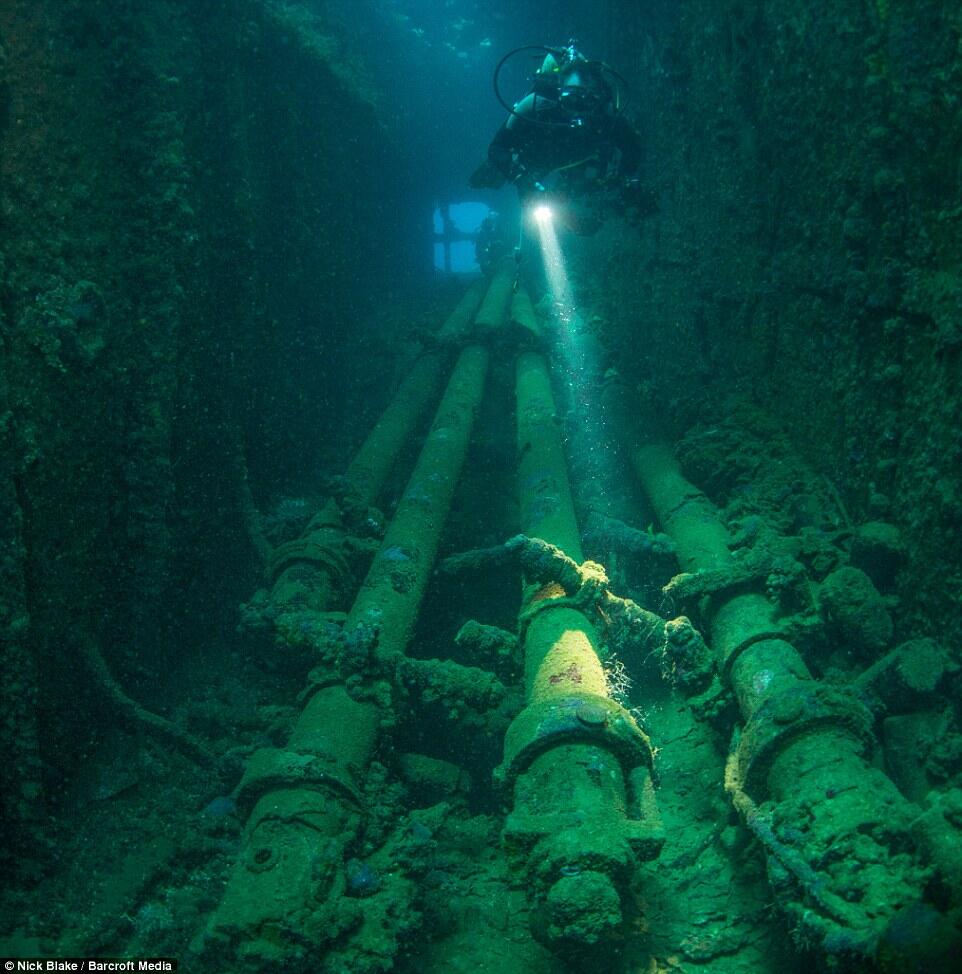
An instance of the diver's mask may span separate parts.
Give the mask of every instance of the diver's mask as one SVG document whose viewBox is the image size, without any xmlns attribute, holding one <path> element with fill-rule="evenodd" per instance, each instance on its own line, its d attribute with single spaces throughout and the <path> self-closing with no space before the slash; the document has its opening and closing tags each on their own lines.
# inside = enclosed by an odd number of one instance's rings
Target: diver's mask
<svg viewBox="0 0 962 974">
<path fill-rule="evenodd" d="M 566 72 L 561 83 L 558 96 L 560 106 L 572 119 L 574 124 L 584 124 L 586 116 L 597 115 L 603 113 L 607 100 L 607 92 L 600 79 L 583 65 L 576 65 Z"/>
</svg>

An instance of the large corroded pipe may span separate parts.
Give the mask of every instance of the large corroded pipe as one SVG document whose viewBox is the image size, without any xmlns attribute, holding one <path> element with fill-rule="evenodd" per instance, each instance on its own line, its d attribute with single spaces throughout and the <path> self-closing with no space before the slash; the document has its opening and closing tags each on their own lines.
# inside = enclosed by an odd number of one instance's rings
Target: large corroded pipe
<svg viewBox="0 0 962 974">
<path fill-rule="evenodd" d="M 353 605 L 346 628 L 348 634 L 365 625 L 377 631 L 377 657 L 386 663 L 393 654 L 404 652 L 410 639 L 423 593 L 433 567 L 442 530 L 463 465 L 476 412 L 481 402 L 490 353 L 482 344 L 473 344 L 463 350 L 457 363 L 417 464 L 377 555 Z"/>
<path fill-rule="evenodd" d="M 394 396 L 352 460 L 344 476 L 350 502 L 362 510 L 375 503 L 390 472 L 431 403 L 436 400 L 441 390 L 453 343 L 467 332 L 487 290 L 480 281 L 468 289 L 439 332 L 437 344 L 418 358 L 400 384 Z M 275 549 L 270 562 L 271 602 L 274 607 L 283 609 L 324 611 L 349 598 L 349 562 L 345 550 L 347 536 L 341 510 L 335 500 L 329 500 L 313 518 L 299 538 Z"/>
<path fill-rule="evenodd" d="M 720 670 L 737 699 L 744 723 L 735 738 L 726 773 L 726 786 L 744 820 L 765 849 L 772 888 L 804 941 L 834 958 L 849 956 L 855 961 L 873 956 L 900 912 L 923 897 L 926 874 L 913 852 L 912 823 L 917 814 L 889 778 L 867 761 L 871 718 L 854 694 L 816 682 L 798 651 L 783 636 L 768 598 L 739 585 L 717 593 L 710 608 L 711 635 Z M 724 569 L 734 563 L 726 530 L 711 501 L 686 480 L 669 448 L 651 443 L 634 451 L 634 467 L 664 529 L 675 541 L 681 566 L 690 572 Z"/>
<path fill-rule="evenodd" d="M 533 902 L 536 934 L 554 949 L 568 954 L 612 943 L 622 931 L 626 889 L 635 861 L 656 856 L 663 838 L 651 787 L 649 741 L 630 714 L 611 697 L 600 655 L 596 623 L 556 585 L 525 587 L 520 623 L 525 657 L 526 706 L 509 728 L 499 777 L 513 792 L 513 808 L 505 824 L 505 842 L 514 859 L 526 871 Z M 524 350 L 517 358 L 516 377 L 521 526 L 525 534 L 551 543 L 580 563 L 583 557 L 547 365 L 542 353 Z"/>
<path fill-rule="evenodd" d="M 474 319 L 474 333 L 483 340 L 496 332 L 500 332 L 511 304 L 516 282 L 517 271 L 515 263 L 512 258 L 504 257 L 496 268 L 487 291 Z"/>
<path fill-rule="evenodd" d="M 487 288 L 480 280 L 469 288 L 439 331 L 436 349 L 423 354 L 414 364 L 401 383 L 395 396 L 353 459 L 344 477 L 358 495 L 360 502 L 367 505 L 374 504 L 397 458 L 429 404 L 434 401 L 441 389 L 449 358 L 446 352 L 450 345 L 468 332 Z"/>
<path fill-rule="evenodd" d="M 254 753 L 235 795 L 240 811 L 248 815 L 241 856 L 199 948 L 211 952 L 228 950 L 236 968 L 258 970 L 292 962 L 326 946 L 343 933 L 344 856 L 357 839 L 365 819 L 364 774 L 373 756 L 381 720 L 390 720 L 390 664 L 406 650 L 468 447 L 475 416 L 481 403 L 490 354 L 481 344 L 462 349 L 403 497 L 349 615 L 342 638 L 317 640 L 319 666 L 312 672 L 305 705 L 285 749 L 264 748 Z"/>
</svg>

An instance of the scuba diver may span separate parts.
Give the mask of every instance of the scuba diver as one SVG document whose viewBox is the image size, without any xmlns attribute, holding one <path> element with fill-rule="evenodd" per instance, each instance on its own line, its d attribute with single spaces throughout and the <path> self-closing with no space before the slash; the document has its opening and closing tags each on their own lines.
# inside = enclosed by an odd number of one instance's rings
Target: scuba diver
<svg viewBox="0 0 962 974">
<path fill-rule="evenodd" d="M 637 172 L 643 159 L 641 137 L 621 111 L 621 77 L 603 63 L 586 59 L 573 43 L 563 48 L 535 48 L 548 52 L 533 79 L 532 90 L 511 108 L 503 101 L 498 85 L 499 72 L 508 59 L 525 48 L 516 49 L 504 57 L 495 73 L 495 92 L 510 114 L 490 143 L 487 160 L 473 173 L 469 183 L 475 188 L 499 188 L 507 181 L 516 185 L 523 206 L 548 191 L 562 201 L 565 220 L 575 232 L 593 233 L 602 223 L 599 211 L 607 207 L 625 212 L 631 209 L 644 215 L 646 200 L 638 185 Z"/>
<path fill-rule="evenodd" d="M 504 236 L 502 221 L 500 215 L 495 211 L 490 211 L 480 225 L 475 241 L 475 252 L 476 260 L 483 274 L 489 275 L 504 256 L 510 251 L 510 247 Z"/>
</svg>

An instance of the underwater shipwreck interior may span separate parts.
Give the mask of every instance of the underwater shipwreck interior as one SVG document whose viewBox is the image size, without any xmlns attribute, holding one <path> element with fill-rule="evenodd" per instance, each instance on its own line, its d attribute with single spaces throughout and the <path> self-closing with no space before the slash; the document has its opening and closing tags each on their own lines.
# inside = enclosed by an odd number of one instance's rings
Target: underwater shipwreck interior
<svg viewBox="0 0 962 974">
<path fill-rule="evenodd" d="M 962 960 L 962 6 L 938 0 L 0 0 L 0 958 L 145 960 L 195 974 L 567 974 L 849 974 L 954 974 Z"/>
</svg>

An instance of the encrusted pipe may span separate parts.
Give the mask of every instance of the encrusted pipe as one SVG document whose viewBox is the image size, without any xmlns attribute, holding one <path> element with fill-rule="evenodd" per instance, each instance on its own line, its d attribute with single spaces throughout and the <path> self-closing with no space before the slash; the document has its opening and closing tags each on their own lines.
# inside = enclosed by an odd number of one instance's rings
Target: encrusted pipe
<svg viewBox="0 0 962 974">
<path fill-rule="evenodd" d="M 623 929 L 628 881 L 637 860 L 656 856 L 663 838 L 651 787 L 649 742 L 629 713 L 611 698 L 599 652 L 598 618 L 591 618 L 556 585 L 529 584 L 525 587 L 520 624 L 524 650 L 527 705 L 508 730 L 503 763 L 496 773 L 514 797 L 503 835 L 509 852 L 528 877 L 536 935 L 556 951 L 573 955 L 615 943 Z M 527 350 L 518 356 L 516 374 L 521 525 L 525 534 L 552 543 L 580 564 L 583 558 L 547 364 L 542 354 Z"/>
<path fill-rule="evenodd" d="M 418 607 L 435 561 L 442 530 L 463 465 L 476 413 L 480 405 L 490 358 L 488 350 L 480 344 L 472 344 L 462 351 L 416 466 L 379 550 L 354 602 L 346 628 L 350 632 L 365 626 L 376 632 L 376 656 L 383 660 L 405 651 L 416 623 Z"/>
<path fill-rule="evenodd" d="M 423 354 L 413 365 L 401 383 L 392 401 L 358 451 L 347 470 L 345 478 L 357 494 L 360 503 L 366 505 L 374 504 L 397 458 L 426 409 L 436 398 L 441 389 L 449 359 L 448 349 L 452 343 L 466 334 L 486 292 L 483 282 L 478 282 L 469 288 L 438 333 L 438 347 Z"/>
<path fill-rule="evenodd" d="M 832 958 L 849 957 L 857 964 L 876 954 L 889 926 L 924 896 L 927 874 L 914 849 L 911 825 L 917 814 L 888 777 L 868 762 L 872 718 L 855 693 L 815 681 L 800 654 L 784 637 L 769 599 L 743 585 L 721 589 L 709 607 L 712 640 L 720 671 L 737 699 L 744 725 L 736 732 L 726 774 L 726 786 L 739 812 L 766 852 L 770 883 L 780 903 L 793 921 L 799 940 Z M 635 469 L 663 527 L 676 544 L 679 562 L 689 572 L 718 571 L 734 565 L 724 525 L 711 502 L 684 477 L 671 451 L 661 444 L 638 447 L 633 456 Z"/>
<path fill-rule="evenodd" d="M 344 858 L 362 831 L 366 811 L 365 772 L 371 762 L 382 722 L 390 722 L 392 689 L 387 679 L 407 647 L 466 455 L 477 409 L 481 402 L 490 355 L 479 343 L 462 349 L 404 495 L 348 617 L 342 637 L 317 642 L 319 662 L 303 695 L 307 700 L 285 749 L 265 748 L 255 752 L 235 795 L 240 811 L 247 816 L 242 852 L 221 902 L 197 948 L 215 954 L 226 950 L 233 959 L 232 969 L 261 970 L 298 962 L 335 941 L 342 933 L 341 901 L 345 888 Z"/>
<path fill-rule="evenodd" d="M 509 320 L 511 337 L 518 347 L 528 347 L 541 348 L 544 344 L 544 337 L 528 291 L 523 287 L 516 290 L 512 299 Z"/>
<path fill-rule="evenodd" d="M 515 287 L 517 270 L 513 258 L 505 257 L 498 265 L 495 270 L 489 287 L 474 320 L 473 333 L 482 340 L 489 338 L 493 333 L 501 333 L 510 307 Z"/>
<path fill-rule="evenodd" d="M 466 333 L 485 293 L 484 285 L 479 281 L 469 289 L 439 331 L 437 346 L 427 351 L 413 364 L 391 401 L 349 465 L 344 477 L 352 504 L 362 510 L 375 503 L 392 468 L 430 404 L 436 400 L 442 385 L 453 342 Z M 271 601 L 276 608 L 324 611 L 350 596 L 350 570 L 345 548 L 347 535 L 340 507 L 331 499 L 314 517 L 299 538 L 274 550 L 270 563 Z"/>
</svg>

